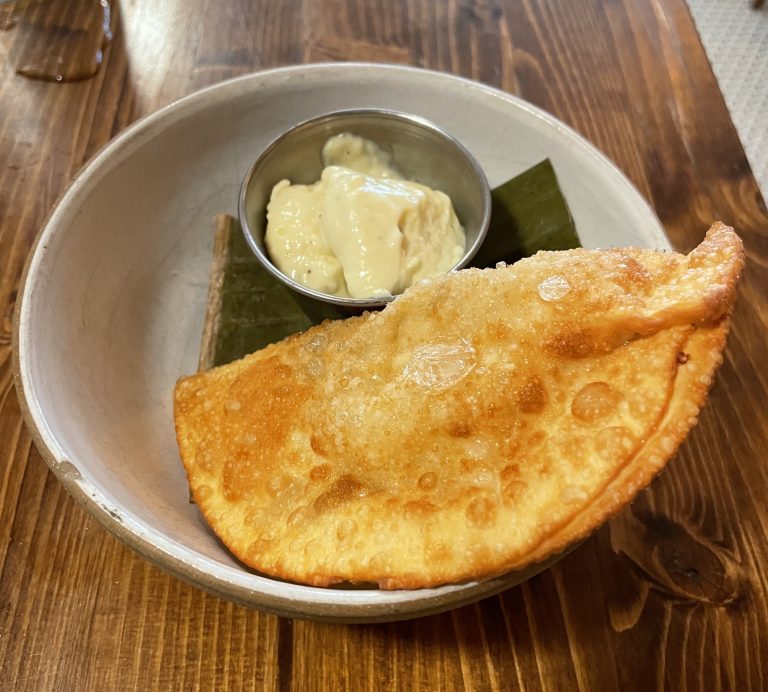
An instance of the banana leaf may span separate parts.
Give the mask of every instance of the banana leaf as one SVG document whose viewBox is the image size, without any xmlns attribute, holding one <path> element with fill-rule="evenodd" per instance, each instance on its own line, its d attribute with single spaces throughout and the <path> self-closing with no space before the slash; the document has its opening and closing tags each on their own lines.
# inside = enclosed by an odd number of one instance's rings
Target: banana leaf
<svg viewBox="0 0 768 692">
<path fill-rule="evenodd" d="M 207 307 L 199 366 L 201 370 L 231 362 L 329 317 L 347 317 L 349 313 L 316 312 L 311 305 L 297 303 L 296 295 L 263 269 L 245 241 L 237 219 L 221 214 L 217 219 Z M 580 246 L 579 238 L 550 160 L 545 160 L 492 190 L 492 218 L 486 239 L 470 266 L 489 267 L 500 261 L 511 263 L 542 250 L 565 250 Z"/>
</svg>

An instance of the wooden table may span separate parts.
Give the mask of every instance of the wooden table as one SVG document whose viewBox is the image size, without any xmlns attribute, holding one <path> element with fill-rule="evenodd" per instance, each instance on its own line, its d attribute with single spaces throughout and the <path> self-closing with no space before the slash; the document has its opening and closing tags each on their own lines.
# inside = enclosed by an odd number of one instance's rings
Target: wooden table
<svg viewBox="0 0 768 692">
<path fill-rule="evenodd" d="M 114 38 L 93 78 L 62 84 L 33 81 L 14 73 L 30 52 L 50 50 L 40 31 L 60 39 L 70 16 L 42 20 L 33 8 L 17 7 L 16 24 L 0 34 L 0 690 L 257 688 L 302 689 L 640 689 L 768 689 L 768 358 L 768 216 L 684 0 L 458 0 L 229 2 L 126 0 L 113 6 Z M 10 329 L 19 280 L 30 245 L 57 197 L 92 153 L 138 117 L 210 83 L 270 66 L 351 59 L 407 63 L 453 72 L 506 89 L 548 110 L 586 136 L 619 165 L 654 206 L 676 248 L 690 250 L 716 217 L 734 225 L 743 237 L 749 257 L 725 361 L 700 422 L 666 472 L 634 504 L 555 567 L 502 595 L 447 614 L 397 624 L 345 626 L 286 620 L 219 600 L 164 574 L 115 540 L 70 499 L 43 462 L 22 422 L 12 380 Z"/>
</svg>

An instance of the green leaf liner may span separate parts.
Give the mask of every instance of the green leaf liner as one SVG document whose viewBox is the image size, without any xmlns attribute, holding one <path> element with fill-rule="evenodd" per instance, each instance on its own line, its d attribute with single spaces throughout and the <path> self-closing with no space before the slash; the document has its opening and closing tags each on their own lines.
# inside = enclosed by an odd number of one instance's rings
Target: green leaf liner
<svg viewBox="0 0 768 692">
<path fill-rule="evenodd" d="M 231 362 L 328 318 L 346 317 L 351 314 L 333 310 L 318 312 L 318 307 L 310 304 L 300 306 L 295 295 L 263 269 L 244 239 L 238 221 L 228 215 L 219 215 L 217 222 L 208 299 L 199 368 L 203 370 Z M 565 250 L 581 246 L 565 200 L 560 190 L 553 167 L 548 159 L 492 190 L 492 219 L 485 241 L 470 266 L 490 267 L 501 261 L 511 263 L 542 250 Z"/>
<path fill-rule="evenodd" d="M 199 367 L 202 370 L 231 362 L 314 324 L 297 305 L 290 290 L 271 276 L 259 263 L 244 239 L 238 220 L 226 215 L 219 215 L 217 224 L 208 299 Z"/>
<path fill-rule="evenodd" d="M 542 250 L 565 250 L 581 247 L 574 223 L 550 161 L 546 159 L 491 191 L 492 213 L 488 233 L 484 242 L 470 264 L 476 267 L 491 267 L 501 260 L 509 264 Z"/>
</svg>

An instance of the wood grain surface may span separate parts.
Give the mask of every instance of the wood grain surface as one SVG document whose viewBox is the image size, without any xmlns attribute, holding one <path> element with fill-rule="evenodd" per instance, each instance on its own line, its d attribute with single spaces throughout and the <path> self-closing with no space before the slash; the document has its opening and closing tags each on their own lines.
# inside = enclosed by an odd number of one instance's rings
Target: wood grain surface
<svg viewBox="0 0 768 692">
<path fill-rule="evenodd" d="M 113 40 L 93 78 L 57 83 L 30 80 L 15 72 L 43 40 L 81 38 L 65 7 L 52 20 L 35 2 L 5 4 L 0 15 L 0 77 L 0 690 L 223 689 L 337 690 L 342 689 L 467 690 L 768 689 L 768 352 L 768 216 L 684 0 L 293 0 L 264 2 L 192 0 L 126 0 L 112 5 Z M 413 64 L 464 75 L 520 95 L 563 119 L 616 161 L 656 209 L 674 245 L 684 251 L 696 245 L 716 217 L 735 226 L 744 239 L 749 257 L 724 365 L 699 424 L 667 471 L 628 509 L 553 568 L 504 594 L 453 612 L 400 624 L 343 626 L 281 619 L 217 599 L 162 573 L 109 535 L 71 500 L 46 467 L 23 425 L 11 377 L 11 320 L 21 272 L 31 245 L 51 206 L 90 155 L 131 122 L 178 97 L 220 80 L 278 64 L 355 59 Z"/>
</svg>

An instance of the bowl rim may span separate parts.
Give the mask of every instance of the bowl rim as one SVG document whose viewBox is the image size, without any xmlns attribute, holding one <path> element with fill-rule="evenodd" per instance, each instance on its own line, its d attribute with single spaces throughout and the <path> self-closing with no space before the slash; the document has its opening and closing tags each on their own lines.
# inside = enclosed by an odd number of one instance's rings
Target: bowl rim
<svg viewBox="0 0 768 692">
<path fill-rule="evenodd" d="M 459 270 L 469 263 L 485 240 L 491 219 L 491 193 L 486 175 L 476 158 L 459 139 L 427 118 L 395 109 L 363 107 L 335 110 L 306 119 L 281 132 L 259 153 L 243 179 L 238 199 L 238 215 L 242 232 L 249 246 L 263 267 L 275 278 L 292 290 L 314 300 L 350 309 L 365 309 L 383 307 L 401 294 L 363 298 L 344 297 L 322 292 L 304 285 L 283 273 L 270 259 L 267 252 L 259 246 L 249 220 L 246 202 L 250 185 L 264 161 L 288 138 L 302 131 L 348 116 L 379 118 L 407 122 L 435 133 L 447 144 L 453 147 L 469 164 L 479 185 L 482 198 L 482 210 L 478 233 L 472 244 L 466 248 L 461 258 L 443 273 Z"/>
<path fill-rule="evenodd" d="M 124 148 L 130 152 L 150 140 L 156 132 L 192 113 L 197 102 L 234 100 L 246 84 L 252 91 L 282 78 L 284 84 L 311 76 L 363 70 L 396 73 L 477 90 L 512 105 L 543 122 L 578 146 L 581 152 L 611 170 L 633 199 L 633 205 L 657 226 L 659 243 L 669 245 L 659 219 L 643 196 L 620 169 L 588 141 L 552 115 L 514 95 L 470 79 L 444 72 L 394 64 L 366 62 L 329 63 L 279 67 L 238 76 L 198 90 L 143 116 L 98 149 L 78 171 L 50 209 L 34 239 L 24 265 L 12 322 L 12 368 L 15 388 L 22 416 L 38 451 L 70 495 L 110 533 L 163 570 L 191 584 L 223 598 L 283 616 L 300 617 L 339 622 L 381 622 L 425 616 L 467 604 L 520 583 L 551 563 L 532 565 L 530 570 L 510 573 L 485 581 L 406 591 L 345 591 L 291 584 L 247 573 L 248 584 L 227 575 L 233 569 L 182 546 L 151 526 L 132 519 L 99 488 L 85 481 L 74 463 L 65 458 L 48 426 L 30 375 L 27 355 L 20 346 L 29 342 L 28 307 L 37 288 L 38 267 L 47 251 L 47 242 L 73 201 L 77 201 L 91 178 L 118 165 L 120 157 L 112 158 Z M 375 594 L 374 602 L 361 598 L 361 594 Z"/>
</svg>

